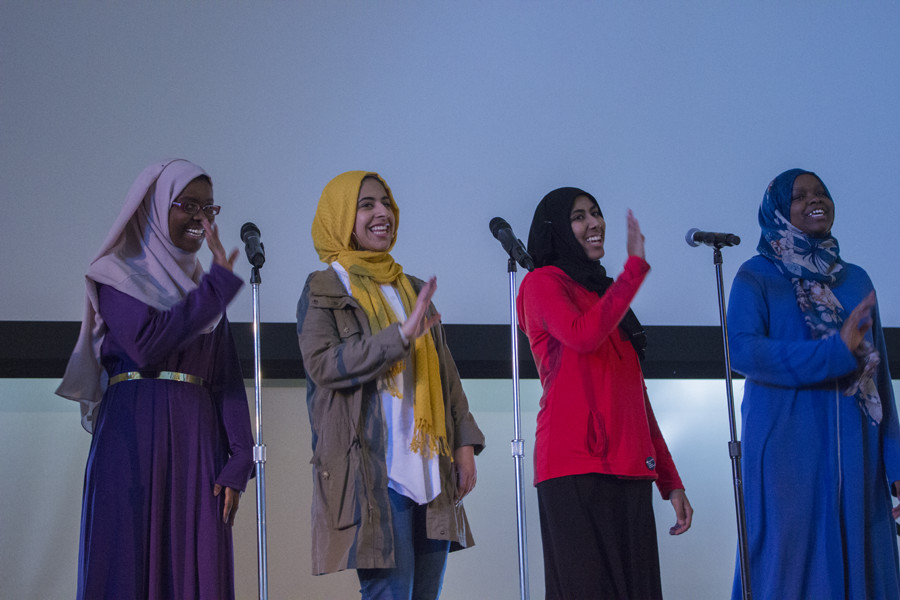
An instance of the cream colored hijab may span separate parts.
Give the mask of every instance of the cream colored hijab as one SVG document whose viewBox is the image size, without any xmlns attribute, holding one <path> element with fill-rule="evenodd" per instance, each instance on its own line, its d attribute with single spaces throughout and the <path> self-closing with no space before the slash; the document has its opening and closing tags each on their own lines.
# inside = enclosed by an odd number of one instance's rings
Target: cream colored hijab
<svg viewBox="0 0 900 600">
<path fill-rule="evenodd" d="M 167 310 L 180 301 L 195 288 L 204 272 L 195 253 L 184 252 L 172 243 L 168 228 L 168 214 L 173 200 L 197 177 L 209 177 L 202 168 L 184 159 L 171 159 L 149 165 L 139 176 L 129 191 L 123 208 L 87 272 L 85 310 L 79 337 L 68 363 L 65 374 L 56 394 L 81 403 L 82 425 L 89 432 L 93 432 L 93 416 L 107 385 L 107 376 L 100 363 L 100 350 L 107 328 L 98 311 L 97 284 L 108 285 L 158 310 Z M 219 321 L 221 314 L 206 330 L 211 331 Z"/>
</svg>

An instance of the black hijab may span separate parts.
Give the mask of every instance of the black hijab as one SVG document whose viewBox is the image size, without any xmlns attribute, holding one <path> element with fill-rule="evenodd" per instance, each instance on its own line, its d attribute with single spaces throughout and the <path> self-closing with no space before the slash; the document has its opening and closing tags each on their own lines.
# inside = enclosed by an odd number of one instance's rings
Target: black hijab
<svg viewBox="0 0 900 600">
<path fill-rule="evenodd" d="M 599 261 L 590 260 L 572 230 L 570 215 L 576 196 L 586 196 L 600 210 L 596 199 L 590 194 L 580 189 L 571 187 L 563 187 L 552 191 L 543 198 L 536 208 L 529 234 L 527 248 L 537 267 L 556 266 L 583 287 L 602 296 L 613 282 Z M 626 333 L 640 359 L 643 361 L 647 344 L 646 334 L 643 327 L 630 308 L 618 325 Z"/>
</svg>

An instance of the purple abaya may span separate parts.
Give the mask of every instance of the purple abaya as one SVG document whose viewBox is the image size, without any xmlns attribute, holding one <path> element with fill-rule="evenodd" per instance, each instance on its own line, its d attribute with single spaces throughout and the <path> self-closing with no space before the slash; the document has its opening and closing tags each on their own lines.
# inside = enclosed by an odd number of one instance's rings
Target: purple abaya
<svg viewBox="0 0 900 600">
<path fill-rule="evenodd" d="M 108 286 L 99 286 L 99 312 L 108 328 L 101 350 L 102 365 L 110 376 L 129 371 L 174 371 L 202 377 L 206 385 L 155 379 L 123 381 L 108 388 L 97 414 L 85 476 L 78 588 L 78 599 L 165 598 L 234 599 L 234 576 L 231 526 L 223 523 L 224 492 L 213 497 L 214 483 L 243 491 L 252 470 L 252 439 L 247 401 L 237 356 L 224 310 L 241 285 L 239 278 L 216 264 L 184 300 L 163 313 Z M 211 333 L 202 333 L 219 314 L 224 315 Z"/>
</svg>

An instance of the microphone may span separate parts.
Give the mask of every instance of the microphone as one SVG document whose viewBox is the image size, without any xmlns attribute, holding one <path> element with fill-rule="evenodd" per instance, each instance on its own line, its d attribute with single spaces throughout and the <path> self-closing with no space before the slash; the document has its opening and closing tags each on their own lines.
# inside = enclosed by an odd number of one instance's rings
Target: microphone
<svg viewBox="0 0 900 600">
<path fill-rule="evenodd" d="M 264 246 L 260 240 L 260 230 L 253 222 L 247 222 L 242 227 L 240 233 L 241 240 L 245 243 L 245 251 L 250 264 L 257 268 L 261 268 L 265 261 L 265 255 Z"/>
<path fill-rule="evenodd" d="M 702 231 L 693 227 L 686 233 L 685 240 L 689 246 L 696 247 L 702 244 L 715 247 L 735 246 L 740 244 L 740 238 L 736 235 L 728 233 L 710 232 Z"/>
<path fill-rule="evenodd" d="M 490 231 L 495 238 L 500 241 L 505 251 L 524 269 L 531 271 L 535 268 L 534 263 L 527 251 L 524 245 L 514 234 L 509 224 L 502 217 L 495 217 L 489 222 Z"/>
</svg>

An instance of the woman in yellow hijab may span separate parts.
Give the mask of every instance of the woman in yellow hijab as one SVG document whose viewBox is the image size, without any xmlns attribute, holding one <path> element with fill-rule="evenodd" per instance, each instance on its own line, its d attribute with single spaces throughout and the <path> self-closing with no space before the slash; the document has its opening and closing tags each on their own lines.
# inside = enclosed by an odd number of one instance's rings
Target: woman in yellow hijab
<svg viewBox="0 0 900 600">
<path fill-rule="evenodd" d="M 474 545 L 461 500 L 476 484 L 475 456 L 484 447 L 484 437 L 470 412 L 432 300 L 437 285 L 434 276 L 427 283 L 405 274 L 390 254 L 396 240 L 400 212 L 387 184 L 375 173 L 352 171 L 337 176 L 324 188 L 313 223 L 312 235 L 316 251 L 328 269 L 310 274 L 298 305 L 298 337 L 307 378 L 307 400 L 313 438 L 313 466 L 315 489 L 312 510 L 313 573 L 318 574 L 357 568 L 363 600 L 402 597 L 438 598 L 448 551 Z"/>
</svg>

